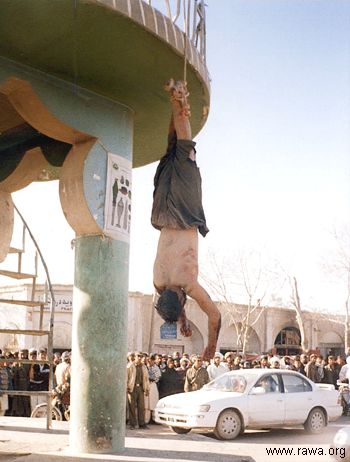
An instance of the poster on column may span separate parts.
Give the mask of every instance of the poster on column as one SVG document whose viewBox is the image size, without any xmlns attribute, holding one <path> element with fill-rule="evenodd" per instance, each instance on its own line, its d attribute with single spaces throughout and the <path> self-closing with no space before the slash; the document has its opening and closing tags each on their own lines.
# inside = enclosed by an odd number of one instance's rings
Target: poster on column
<svg viewBox="0 0 350 462">
<path fill-rule="evenodd" d="M 105 212 L 104 229 L 104 233 L 111 238 L 124 241 L 129 243 L 130 234 L 132 183 L 132 165 L 130 161 L 121 156 L 112 153 L 108 153 L 107 175 L 106 188 Z"/>
</svg>

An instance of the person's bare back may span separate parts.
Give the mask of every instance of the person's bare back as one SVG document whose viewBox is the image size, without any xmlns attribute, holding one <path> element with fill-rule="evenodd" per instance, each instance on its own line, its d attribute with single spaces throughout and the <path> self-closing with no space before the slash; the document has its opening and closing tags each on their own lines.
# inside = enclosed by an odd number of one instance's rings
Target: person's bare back
<svg viewBox="0 0 350 462">
<path fill-rule="evenodd" d="M 165 321 L 173 322 L 179 320 L 181 333 L 187 337 L 192 334 L 184 309 L 187 295 L 195 300 L 208 317 L 208 343 L 203 353 L 204 359 L 210 359 L 214 355 L 221 324 L 221 317 L 220 313 L 208 294 L 198 282 L 198 229 L 204 237 L 208 231 L 201 202 L 201 179 L 195 160 L 194 144 L 191 139 L 191 130 L 189 122 L 189 107 L 186 100 L 187 94 L 186 86 L 183 82 L 177 83 L 172 81 L 166 88 L 171 93 L 172 117 L 169 133 L 169 142 L 167 154 L 161 160 L 155 176 L 155 189 L 152 213 L 152 225 L 161 230 L 154 267 L 154 285 L 160 296 L 156 309 Z M 182 184 L 182 175 L 184 179 Z"/>
</svg>

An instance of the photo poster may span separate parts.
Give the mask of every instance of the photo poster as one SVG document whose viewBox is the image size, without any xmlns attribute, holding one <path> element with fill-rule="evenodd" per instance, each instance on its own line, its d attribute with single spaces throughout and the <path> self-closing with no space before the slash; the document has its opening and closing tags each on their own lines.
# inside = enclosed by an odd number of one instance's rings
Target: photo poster
<svg viewBox="0 0 350 462">
<path fill-rule="evenodd" d="M 132 186 L 132 162 L 123 157 L 112 153 L 108 153 L 106 191 L 105 209 L 104 230 L 104 234 L 114 239 L 129 242 L 130 238 Z"/>
</svg>

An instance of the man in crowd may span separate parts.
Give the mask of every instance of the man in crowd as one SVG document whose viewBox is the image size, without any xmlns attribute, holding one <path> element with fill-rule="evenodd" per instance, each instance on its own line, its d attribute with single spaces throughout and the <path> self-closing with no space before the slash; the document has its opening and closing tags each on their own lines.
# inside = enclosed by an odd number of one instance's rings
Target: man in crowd
<svg viewBox="0 0 350 462">
<path fill-rule="evenodd" d="M 230 370 L 237 370 L 241 369 L 241 363 L 243 359 L 242 355 L 238 354 L 234 357 L 233 364 Z"/>
<path fill-rule="evenodd" d="M 223 356 L 220 352 L 216 352 L 213 359 L 211 364 L 207 367 L 207 371 L 209 376 L 210 381 L 228 371 L 228 370 L 222 362 Z"/>
<path fill-rule="evenodd" d="M 300 360 L 301 366 L 304 370 L 304 375 L 306 375 L 305 370 L 305 368 L 308 362 L 309 362 L 309 358 L 307 354 L 302 353 L 300 356 Z"/>
<path fill-rule="evenodd" d="M 139 428 L 147 429 L 148 428 L 145 422 L 145 408 L 144 395 L 148 396 L 150 388 L 149 376 L 147 368 L 142 362 L 142 353 L 136 352 L 134 362 L 129 364 L 127 368 L 127 387 L 129 410 L 129 419 L 130 429 L 135 429 L 138 421 Z"/>
<path fill-rule="evenodd" d="M 149 397 L 145 396 L 145 401 L 149 401 L 149 407 L 151 414 L 154 410 L 159 399 L 158 384 L 161 374 L 160 368 L 158 366 L 155 362 L 156 356 L 155 354 L 151 354 L 148 358 L 147 365 L 149 377 L 150 386 Z"/>
<path fill-rule="evenodd" d="M 62 353 L 61 358 L 61 363 L 56 366 L 55 375 L 55 377 L 56 385 L 59 386 L 65 383 L 66 379 L 66 372 L 69 367 L 70 369 L 70 352 L 66 351 Z"/>
<path fill-rule="evenodd" d="M 195 391 L 201 389 L 205 384 L 209 382 L 209 378 L 208 373 L 206 369 L 202 367 L 203 360 L 200 355 L 196 355 L 193 359 L 193 366 L 188 369 L 186 375 L 184 390 L 186 392 Z"/>
<path fill-rule="evenodd" d="M 30 375 L 30 391 L 48 391 L 49 387 L 49 376 L 50 368 L 49 364 L 45 363 L 46 364 L 41 363 L 37 364 L 32 364 L 30 370 L 29 377 Z M 47 361 L 47 352 L 45 348 L 40 348 L 38 352 L 30 350 L 30 359 L 36 359 L 36 356 L 39 361 Z M 31 396 L 31 405 L 33 411 L 35 406 L 43 402 L 46 402 L 46 397 L 39 395 Z"/>
<path fill-rule="evenodd" d="M 180 377 L 182 386 L 182 390 L 184 391 L 184 387 L 187 371 L 190 366 L 190 361 L 188 358 L 184 357 L 183 356 L 180 360 L 180 365 L 176 370 Z"/>
<path fill-rule="evenodd" d="M 305 375 L 305 371 L 304 367 L 301 362 L 300 360 L 300 356 L 298 355 L 296 355 L 293 362 L 293 366 L 292 370 L 293 370 L 302 374 Z"/>
<path fill-rule="evenodd" d="M 226 352 L 224 356 L 224 363 L 228 371 L 229 370 L 234 370 L 234 360 L 235 356 L 234 352 L 230 351 L 231 352 Z"/>
<path fill-rule="evenodd" d="M 320 383 L 320 377 L 318 367 L 316 363 L 317 358 L 317 354 L 312 354 L 311 353 L 309 362 L 306 364 L 305 369 L 305 375 L 311 380 L 316 383 Z"/>
<path fill-rule="evenodd" d="M 22 360 L 28 360 L 28 356 L 29 354 L 28 349 L 20 349 L 18 357 L 19 362 L 13 364 L 13 378 L 14 390 L 25 391 L 29 390 L 30 379 L 29 378 L 30 364 L 25 364 L 20 362 L 22 358 Z M 31 411 L 30 396 L 14 396 L 12 404 L 12 416 L 30 417 Z"/>
<path fill-rule="evenodd" d="M 9 389 L 9 378 L 5 362 L 5 358 L 1 353 L 0 358 L 0 389 L 1 391 L 5 391 Z M 9 407 L 8 396 L 7 394 L 1 394 L 0 397 L 0 416 L 4 416 L 6 412 L 7 412 Z"/>
<path fill-rule="evenodd" d="M 324 373 L 323 382 L 329 384 L 333 384 L 337 390 L 338 387 L 337 384 L 337 381 L 339 377 L 340 367 L 336 362 L 336 358 L 332 355 L 331 355 L 329 356 L 328 357 L 328 362 L 326 366 L 324 368 Z"/>
<path fill-rule="evenodd" d="M 269 360 L 267 355 L 265 355 L 261 357 L 260 363 L 260 367 L 264 369 L 270 368 Z"/>
</svg>

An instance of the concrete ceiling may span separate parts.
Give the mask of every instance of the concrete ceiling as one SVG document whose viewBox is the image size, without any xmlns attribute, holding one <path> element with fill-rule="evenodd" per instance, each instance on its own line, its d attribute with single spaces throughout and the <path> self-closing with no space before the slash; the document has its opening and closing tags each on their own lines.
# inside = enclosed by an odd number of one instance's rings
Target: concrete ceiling
<svg viewBox="0 0 350 462">
<path fill-rule="evenodd" d="M 163 90 L 164 83 L 171 77 L 183 78 L 183 58 L 178 51 L 158 35 L 145 28 L 116 9 L 107 6 L 111 3 L 107 1 L 78 0 L 74 3 L 70 0 L 0 0 L 0 56 L 13 60 L 88 89 L 130 107 L 135 113 L 134 144 L 134 168 L 157 160 L 163 155 L 170 114 L 170 107 L 167 94 Z M 192 115 L 191 122 L 194 136 L 199 132 L 206 120 L 209 103 L 209 88 L 202 75 L 189 64 L 187 77 Z"/>
</svg>

